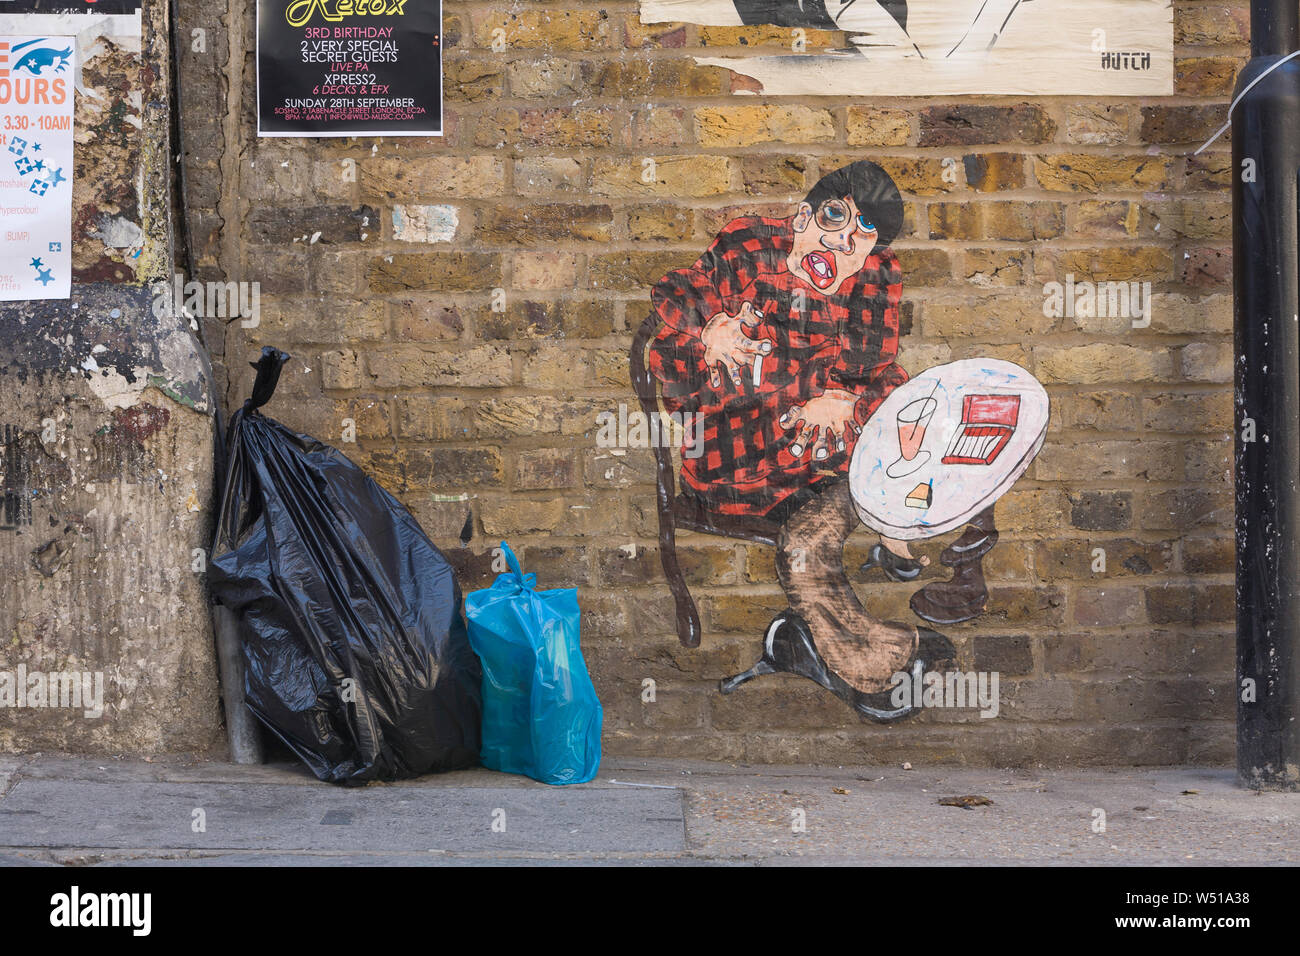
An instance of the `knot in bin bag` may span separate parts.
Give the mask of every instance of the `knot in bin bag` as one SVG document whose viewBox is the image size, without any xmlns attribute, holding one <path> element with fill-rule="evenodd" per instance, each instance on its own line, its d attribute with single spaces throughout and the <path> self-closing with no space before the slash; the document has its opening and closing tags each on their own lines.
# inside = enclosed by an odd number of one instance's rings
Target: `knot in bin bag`
<svg viewBox="0 0 1300 956">
<path fill-rule="evenodd" d="M 210 565 L 213 596 L 239 618 L 248 707 L 275 733 L 323 780 L 350 786 L 476 765 L 480 743 L 480 665 L 468 642 L 454 571 L 406 509 L 338 450 L 295 432 L 256 411 L 271 398 L 287 353 L 264 348 L 252 396 L 230 421 L 227 438 L 229 464 Z"/>
<path fill-rule="evenodd" d="M 494 770 L 523 774 L 548 784 L 583 783 L 595 777 L 599 766 L 602 710 L 580 649 L 580 613 L 575 589 L 536 590 L 536 575 L 524 574 L 511 548 L 502 540 L 501 547 L 511 570 L 498 576 L 492 587 L 469 593 L 465 600 L 470 640 L 483 666 L 483 765 Z"/>
</svg>

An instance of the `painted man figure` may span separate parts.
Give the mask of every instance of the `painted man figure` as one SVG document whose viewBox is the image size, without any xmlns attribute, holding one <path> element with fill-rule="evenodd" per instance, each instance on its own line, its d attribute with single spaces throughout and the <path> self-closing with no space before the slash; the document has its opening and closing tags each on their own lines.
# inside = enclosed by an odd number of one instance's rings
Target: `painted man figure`
<svg viewBox="0 0 1300 956">
<path fill-rule="evenodd" d="M 888 720 L 887 689 L 894 673 L 951 658 L 951 645 L 939 635 L 909 625 L 872 619 L 854 592 L 842 567 L 843 541 L 860 524 L 845 480 L 855 443 L 862 426 L 890 392 L 909 378 L 897 362 L 902 272 L 889 244 L 902 227 L 903 205 L 894 181 L 877 165 L 863 160 L 830 173 L 816 184 L 790 218 L 744 217 L 729 223 L 695 265 L 669 273 L 654 287 L 652 299 L 663 325 L 651 349 L 651 364 L 669 411 L 697 412 L 704 430 L 702 455 L 682 459 L 682 496 L 694 506 L 696 527 L 763 532 L 778 544 L 777 573 L 791 606 L 768 627 L 763 660 L 752 670 L 724 684 L 725 691 L 756 675 L 784 669 L 814 679 L 868 716 Z M 883 539 L 871 556 L 894 580 L 910 580 L 921 572 L 904 542 Z"/>
</svg>

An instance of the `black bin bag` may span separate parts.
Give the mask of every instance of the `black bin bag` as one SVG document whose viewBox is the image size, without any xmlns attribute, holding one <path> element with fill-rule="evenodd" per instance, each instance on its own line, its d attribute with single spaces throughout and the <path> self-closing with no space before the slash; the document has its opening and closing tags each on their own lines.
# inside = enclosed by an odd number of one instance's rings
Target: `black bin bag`
<svg viewBox="0 0 1300 956">
<path fill-rule="evenodd" d="M 454 571 L 406 509 L 338 450 L 295 432 L 256 411 L 270 399 L 288 355 L 270 347 L 263 349 L 252 396 L 232 418 L 227 435 L 227 474 L 210 565 L 209 581 L 216 600 L 231 610 L 240 622 L 248 707 L 323 780 L 350 786 L 466 767 L 479 762 L 482 668 L 469 643 Z"/>
</svg>

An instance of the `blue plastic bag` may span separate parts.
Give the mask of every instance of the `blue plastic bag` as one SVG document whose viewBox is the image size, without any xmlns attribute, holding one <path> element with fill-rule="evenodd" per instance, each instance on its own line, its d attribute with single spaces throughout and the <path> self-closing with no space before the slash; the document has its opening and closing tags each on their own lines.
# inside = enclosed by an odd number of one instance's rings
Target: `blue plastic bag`
<svg viewBox="0 0 1300 956">
<path fill-rule="evenodd" d="M 470 643 L 483 664 L 482 763 L 490 769 L 526 775 L 549 784 L 581 783 L 595 778 L 600 760 L 602 709 L 580 650 L 580 612 L 575 589 L 536 590 L 536 575 L 524 574 L 513 551 L 503 540 L 501 546 L 511 571 L 499 575 L 491 587 L 470 593 L 465 600 Z"/>
</svg>

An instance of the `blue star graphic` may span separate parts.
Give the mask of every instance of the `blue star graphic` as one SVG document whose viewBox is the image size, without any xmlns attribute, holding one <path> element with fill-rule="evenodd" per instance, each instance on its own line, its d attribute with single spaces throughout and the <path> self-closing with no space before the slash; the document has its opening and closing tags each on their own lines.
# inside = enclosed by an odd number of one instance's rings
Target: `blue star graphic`
<svg viewBox="0 0 1300 956">
<path fill-rule="evenodd" d="M 39 171 L 45 168 L 43 160 L 38 160 L 34 165 L 34 169 Z"/>
<path fill-rule="evenodd" d="M 51 186 L 57 186 L 60 182 L 67 181 L 67 178 L 62 175 L 61 167 L 53 172 L 51 180 Z"/>
<path fill-rule="evenodd" d="M 48 269 L 44 270 L 40 270 L 36 281 L 38 281 L 45 285 L 54 280 L 51 274 L 51 270 Z"/>
<path fill-rule="evenodd" d="M 33 145 L 33 151 L 40 151 L 42 147 L 41 148 L 41 144 L 37 143 Z"/>
<path fill-rule="evenodd" d="M 33 258 L 30 264 L 30 266 L 39 270 L 43 265 L 43 261 L 39 258 Z"/>
</svg>

